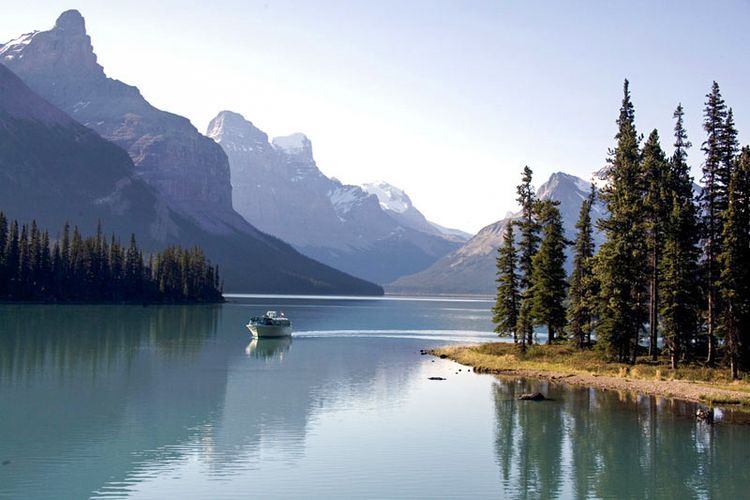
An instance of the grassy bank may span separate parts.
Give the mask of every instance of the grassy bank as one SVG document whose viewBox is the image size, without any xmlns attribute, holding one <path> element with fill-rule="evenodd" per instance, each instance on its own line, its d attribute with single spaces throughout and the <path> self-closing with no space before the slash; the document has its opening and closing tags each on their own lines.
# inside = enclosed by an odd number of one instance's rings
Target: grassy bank
<svg viewBox="0 0 750 500">
<path fill-rule="evenodd" d="M 732 381 L 727 370 L 694 365 L 684 366 L 672 371 L 667 361 L 652 362 L 644 359 L 633 365 L 608 362 L 597 352 L 590 350 L 580 350 L 568 345 L 532 345 L 523 354 L 515 344 L 505 343 L 490 343 L 476 346 L 446 347 L 434 350 L 432 354 L 449 358 L 459 363 L 473 367 L 476 372 L 524 376 L 553 379 L 575 384 L 614 390 L 631 390 L 642 393 L 701 402 L 713 405 L 739 408 L 750 411 L 750 381 L 746 376 L 744 380 Z"/>
</svg>

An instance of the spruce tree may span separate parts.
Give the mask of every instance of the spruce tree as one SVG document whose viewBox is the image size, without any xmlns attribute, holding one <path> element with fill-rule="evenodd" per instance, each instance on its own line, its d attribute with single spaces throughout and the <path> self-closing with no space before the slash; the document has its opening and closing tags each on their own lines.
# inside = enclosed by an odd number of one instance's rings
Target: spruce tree
<svg viewBox="0 0 750 500">
<path fill-rule="evenodd" d="M 557 335 L 562 336 L 566 325 L 566 312 L 564 303 L 568 286 L 566 274 L 564 267 L 565 259 L 565 247 L 570 244 L 565 237 L 558 201 L 546 200 L 539 202 L 538 211 L 543 234 L 539 248 L 533 258 L 531 286 L 532 308 L 531 313 L 535 323 L 547 326 L 548 336 L 548 344 L 553 343 Z"/>
<path fill-rule="evenodd" d="M 520 297 L 518 286 L 519 280 L 516 269 L 517 263 L 513 225 L 513 221 L 508 221 L 503 236 L 503 244 L 498 250 L 498 255 L 496 259 L 497 273 L 496 280 L 497 284 L 496 303 L 492 310 L 496 333 L 500 335 L 512 335 L 514 342 L 518 342 L 517 327 Z M 526 338 L 521 338 L 524 343 Z"/>
<path fill-rule="evenodd" d="M 717 313 L 720 309 L 718 289 L 718 281 L 720 274 L 720 267 L 718 257 L 722 246 L 721 239 L 723 232 L 723 216 L 728 204 L 727 192 L 729 179 L 729 167 L 727 163 L 726 141 L 730 137 L 725 130 L 728 115 L 726 105 L 721 95 L 719 85 L 714 81 L 705 105 L 703 126 L 707 136 L 702 148 L 706 158 L 703 167 L 703 192 L 701 200 L 702 224 L 704 243 L 704 261 L 706 281 L 707 308 L 706 315 L 707 347 L 707 361 L 710 365 L 715 359 Z"/>
<path fill-rule="evenodd" d="M 4 255 L 5 255 L 6 281 L 7 285 L 6 292 L 6 296 L 11 299 L 17 296 L 19 285 L 19 262 L 20 258 L 19 245 L 19 232 L 18 223 L 15 219 L 10 225 L 10 229 L 8 233 Z"/>
<path fill-rule="evenodd" d="M 31 288 L 31 262 L 29 238 L 29 228 L 27 224 L 22 224 L 19 240 L 18 288 L 17 296 L 22 300 L 28 300 Z"/>
<path fill-rule="evenodd" d="M 577 346 L 581 348 L 591 342 L 591 337 L 597 292 L 596 281 L 593 270 L 594 245 L 591 212 L 596 195 L 593 185 L 589 198 L 582 203 L 578 221 L 576 225 L 577 234 L 574 246 L 573 266 L 569 286 L 569 304 L 567 314 L 570 335 L 575 339 Z"/>
<path fill-rule="evenodd" d="M 668 194 L 668 181 L 669 167 L 666 156 L 661 147 L 657 130 L 653 130 L 643 147 L 642 158 L 642 172 L 645 190 L 644 203 L 645 227 L 647 232 L 648 258 L 649 304 L 649 354 L 655 362 L 657 358 L 657 347 L 658 329 L 660 261 L 663 252 L 665 227 L 671 203 Z"/>
<path fill-rule="evenodd" d="M 533 319 L 532 310 L 533 300 L 531 286 L 531 279 L 533 267 L 533 257 L 537 250 L 539 243 L 539 224 L 537 218 L 537 202 L 532 183 L 532 170 L 526 165 L 523 172 L 522 182 L 517 188 L 518 202 L 521 206 L 521 216 L 516 223 L 519 227 L 520 232 L 519 253 L 519 268 L 520 272 L 519 285 L 521 299 L 519 307 L 519 316 L 517 326 L 518 334 L 523 337 L 522 346 L 533 343 Z"/>
<path fill-rule="evenodd" d="M 724 222 L 722 242 L 722 250 L 718 258 L 722 265 L 719 283 L 719 291 L 724 304 L 721 321 L 725 335 L 725 340 L 732 378 L 737 379 L 743 350 L 747 348 L 750 308 L 750 235 L 750 147 L 745 147 L 732 173 L 728 193 L 728 205 L 723 215 Z"/>
<path fill-rule="evenodd" d="M 684 110 L 680 104 L 673 115 L 676 120 L 674 151 L 669 163 L 669 174 L 667 183 L 669 196 L 669 214 L 665 229 L 663 255 L 660 268 L 660 313 L 662 320 L 664 342 L 670 354 L 672 368 L 676 368 L 681 357 L 687 358 L 695 342 L 698 330 L 700 302 L 699 263 L 700 253 L 697 209 L 694 202 L 693 183 L 687 161 L 687 150 L 692 146 L 688 140 L 683 121 Z"/>
<path fill-rule="evenodd" d="M 607 184 L 601 194 L 609 213 L 609 218 L 599 220 L 599 227 L 605 232 L 606 240 L 599 251 L 596 268 L 601 288 L 597 329 L 598 342 L 606 354 L 620 361 L 634 363 L 637 352 L 638 341 L 644 318 L 645 279 L 644 272 L 646 258 L 645 231 L 643 220 L 643 190 L 640 166 L 639 138 L 635 126 L 635 115 L 629 89 L 629 83 L 625 79 L 622 104 L 617 122 L 616 147 L 610 152 Z"/>
<path fill-rule="evenodd" d="M 8 276 L 7 277 L 6 249 L 8 234 L 8 222 L 4 213 L 0 212 L 0 300 L 4 297 L 6 293 Z"/>
</svg>

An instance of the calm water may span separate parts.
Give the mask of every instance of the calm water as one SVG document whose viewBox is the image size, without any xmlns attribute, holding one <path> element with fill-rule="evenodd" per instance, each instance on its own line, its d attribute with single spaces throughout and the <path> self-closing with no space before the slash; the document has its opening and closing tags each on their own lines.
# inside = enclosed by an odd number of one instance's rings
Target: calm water
<svg viewBox="0 0 750 500">
<path fill-rule="evenodd" d="M 85 306 L 0 306 L 0 498 L 73 498 L 466 497 L 746 498 L 750 489 L 750 426 L 723 424 L 708 427 L 693 420 L 694 406 L 652 398 L 525 381 L 502 381 L 487 375 L 476 375 L 449 361 L 419 355 L 420 349 L 452 342 L 471 342 L 492 339 L 487 302 L 281 298 L 245 298 L 220 306 L 173 307 Z M 252 342 L 242 326 L 249 316 L 278 308 L 294 319 L 297 335 L 291 340 Z M 515 401 L 516 394 L 539 389 L 555 399 L 541 403 Z M 444 376 L 446 381 L 428 381 L 429 376 Z"/>
</svg>

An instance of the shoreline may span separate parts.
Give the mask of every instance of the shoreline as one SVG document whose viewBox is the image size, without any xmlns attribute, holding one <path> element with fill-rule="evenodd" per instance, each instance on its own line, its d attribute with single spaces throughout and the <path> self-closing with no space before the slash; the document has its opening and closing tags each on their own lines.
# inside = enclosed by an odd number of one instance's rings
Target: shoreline
<svg viewBox="0 0 750 500">
<path fill-rule="evenodd" d="M 719 387 L 715 383 L 691 380 L 655 378 L 651 379 L 598 373 L 580 369 L 555 366 L 533 368 L 520 366 L 509 366 L 514 362 L 522 365 L 527 362 L 510 359 L 507 354 L 502 356 L 476 352 L 482 346 L 454 346 L 434 349 L 428 352 L 434 356 L 447 359 L 472 368 L 474 372 L 505 377 L 541 379 L 600 390 L 633 392 L 639 394 L 687 401 L 711 407 L 717 407 L 724 410 L 737 411 L 750 414 L 750 388 L 745 384 L 745 391 Z"/>
</svg>

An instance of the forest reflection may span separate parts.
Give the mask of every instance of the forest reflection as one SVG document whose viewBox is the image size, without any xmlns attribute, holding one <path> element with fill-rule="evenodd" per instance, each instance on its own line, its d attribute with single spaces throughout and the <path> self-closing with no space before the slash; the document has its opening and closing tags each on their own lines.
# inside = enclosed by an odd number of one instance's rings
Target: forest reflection
<svg viewBox="0 0 750 500">
<path fill-rule="evenodd" d="M 214 305 L 167 306 L 121 306 L 95 305 L 91 306 L 73 305 L 58 306 L 50 305 L 0 305 L 0 374 L 5 380 L 40 374 L 40 370 L 54 368 L 60 375 L 82 364 L 93 373 L 110 363 L 132 360 L 139 350 L 149 347 L 165 357 L 197 355 L 205 339 L 216 335 L 220 306 Z"/>
<path fill-rule="evenodd" d="M 750 487 L 750 477 L 746 472 L 746 462 L 737 463 L 736 456 L 747 456 L 746 444 L 741 441 L 742 426 L 722 424 L 712 426 L 697 422 L 694 417 L 697 405 L 693 403 L 621 392 L 590 389 L 543 381 L 499 379 L 493 386 L 496 415 L 495 447 L 504 496 L 515 498 L 651 498 L 658 497 L 681 498 L 743 498 Z M 537 391 L 547 394 L 552 400 L 540 402 L 516 400 L 521 393 Z"/>
</svg>

